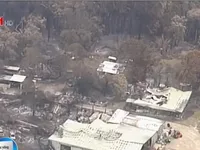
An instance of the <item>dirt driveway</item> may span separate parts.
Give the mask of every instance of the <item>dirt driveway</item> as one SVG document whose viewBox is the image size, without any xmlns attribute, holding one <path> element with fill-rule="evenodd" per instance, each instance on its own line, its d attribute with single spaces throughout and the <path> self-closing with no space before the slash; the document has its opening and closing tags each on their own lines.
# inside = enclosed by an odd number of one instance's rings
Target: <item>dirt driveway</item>
<svg viewBox="0 0 200 150">
<path fill-rule="evenodd" d="M 183 137 L 179 139 L 174 139 L 171 143 L 166 146 L 166 150 L 200 150 L 200 135 L 198 131 L 193 127 L 189 127 L 184 125 L 173 123 L 171 123 L 172 127 L 178 130 L 182 133 Z"/>
</svg>

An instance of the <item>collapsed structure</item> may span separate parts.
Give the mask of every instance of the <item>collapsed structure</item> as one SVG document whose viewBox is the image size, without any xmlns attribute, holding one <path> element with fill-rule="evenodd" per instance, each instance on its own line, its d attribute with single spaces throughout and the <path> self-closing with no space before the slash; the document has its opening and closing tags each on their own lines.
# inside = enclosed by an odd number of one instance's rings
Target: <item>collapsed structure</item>
<svg viewBox="0 0 200 150">
<path fill-rule="evenodd" d="M 163 87 L 161 88 L 146 88 L 138 98 L 128 98 L 126 101 L 128 108 L 132 108 L 131 109 L 141 113 L 141 112 L 154 114 L 155 115 L 167 115 L 181 117 L 184 111 L 184 110 L 188 103 L 191 95 L 192 93 L 192 91 L 183 91 L 176 89 L 172 87 Z"/>
<path fill-rule="evenodd" d="M 84 124 L 69 119 L 59 128 L 58 132 L 56 132 L 51 136 L 49 138 L 55 150 L 144 150 L 148 148 L 153 146 L 158 139 L 161 134 L 164 127 L 164 121 L 152 118 L 141 116 L 137 116 L 131 115 L 126 111 L 118 109 L 107 121 L 102 121 L 100 115 L 91 123 Z"/>
</svg>

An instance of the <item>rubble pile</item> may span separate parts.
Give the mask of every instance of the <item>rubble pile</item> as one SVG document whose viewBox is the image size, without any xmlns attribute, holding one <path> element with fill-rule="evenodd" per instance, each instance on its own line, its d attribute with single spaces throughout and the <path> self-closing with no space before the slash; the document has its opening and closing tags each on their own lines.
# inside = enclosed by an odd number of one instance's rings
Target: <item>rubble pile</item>
<svg viewBox="0 0 200 150">
<path fill-rule="evenodd" d="M 78 112 L 76 119 L 78 122 L 87 123 L 91 122 L 90 121 L 90 117 L 92 113 L 92 112 L 88 110 L 84 110 L 83 108 L 83 110 Z"/>
<path fill-rule="evenodd" d="M 99 101 L 94 102 L 90 101 L 89 104 L 92 105 L 103 107 L 106 107 L 108 103 L 108 101 L 105 102 Z"/>
<path fill-rule="evenodd" d="M 110 115 L 103 113 L 96 112 L 92 114 L 89 118 L 90 124 L 92 122 L 99 117 L 99 118 L 105 122 L 106 122 L 112 117 Z"/>
<path fill-rule="evenodd" d="M 33 144 L 34 142 L 34 138 L 33 136 L 35 132 L 33 129 L 33 128 L 28 127 L 23 125 L 16 122 L 15 123 L 11 125 L 4 126 L 0 127 L 2 128 L 2 133 L 4 137 L 11 137 L 11 138 L 16 140 L 19 143 Z M 11 134 L 12 132 L 12 136 Z"/>
<path fill-rule="evenodd" d="M 37 111 L 36 109 L 35 114 L 35 116 L 39 118 L 40 119 L 48 117 L 47 116 L 47 112 L 46 112 L 43 110 Z"/>
<path fill-rule="evenodd" d="M 20 133 L 19 130 L 17 134 L 16 133 L 16 138 L 18 142 L 23 143 L 33 144 L 35 141 L 34 137 L 28 136 L 27 135 L 27 134 Z"/>
<path fill-rule="evenodd" d="M 13 112 L 16 114 L 24 115 L 27 116 L 31 116 L 32 114 L 32 109 L 29 107 L 23 105 L 18 108 L 13 108 L 12 111 Z"/>
<path fill-rule="evenodd" d="M 67 108 L 60 105 L 61 104 L 57 104 L 53 106 L 52 111 L 51 109 L 52 115 L 54 115 L 58 117 L 63 116 L 61 115 L 66 114 L 67 110 Z M 49 114 L 50 116 L 51 114 L 51 113 Z"/>
<path fill-rule="evenodd" d="M 74 102 L 79 101 L 81 99 L 79 95 L 75 95 L 71 90 L 70 92 L 66 92 L 64 95 L 60 95 L 57 100 L 58 103 L 63 104 L 70 104 Z"/>
<path fill-rule="evenodd" d="M 180 131 L 173 129 L 169 123 L 167 123 L 167 127 L 164 129 L 162 134 L 158 140 L 157 143 L 161 145 L 159 148 L 160 148 L 171 142 L 171 140 L 175 139 L 182 138 L 182 133 L 181 135 Z"/>
</svg>

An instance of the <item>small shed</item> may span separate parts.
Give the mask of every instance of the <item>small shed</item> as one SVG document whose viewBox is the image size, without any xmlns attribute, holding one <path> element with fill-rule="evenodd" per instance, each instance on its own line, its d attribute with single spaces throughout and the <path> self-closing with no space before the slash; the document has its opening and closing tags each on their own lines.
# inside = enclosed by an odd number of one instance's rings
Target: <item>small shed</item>
<svg viewBox="0 0 200 150">
<path fill-rule="evenodd" d="M 20 67 L 14 66 L 4 66 L 4 70 L 5 74 L 12 75 L 18 73 L 19 73 L 20 69 Z"/>
<path fill-rule="evenodd" d="M 22 84 L 26 78 L 26 76 L 14 74 L 9 80 L 10 82 L 10 87 L 17 87 L 21 89 L 22 89 Z"/>
<path fill-rule="evenodd" d="M 13 75 L 0 75 L 0 83 L 6 84 L 10 86 L 8 87 L 16 87 L 22 89 L 22 84 L 26 78 L 26 76 L 15 74 Z"/>
</svg>

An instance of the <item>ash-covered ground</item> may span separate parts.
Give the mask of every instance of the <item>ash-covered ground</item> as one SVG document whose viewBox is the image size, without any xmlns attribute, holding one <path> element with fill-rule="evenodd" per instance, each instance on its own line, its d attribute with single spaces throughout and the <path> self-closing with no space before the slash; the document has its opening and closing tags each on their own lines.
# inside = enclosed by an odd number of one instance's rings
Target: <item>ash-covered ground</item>
<svg viewBox="0 0 200 150">
<path fill-rule="evenodd" d="M 3 136 L 9 137 L 11 131 L 15 132 L 16 141 L 19 146 L 19 149 L 30 149 L 42 149 L 48 146 L 47 138 L 55 131 L 56 127 L 64 122 L 70 116 L 74 119 L 73 115 L 74 109 L 69 104 L 77 98 L 71 91 L 67 93 L 63 94 L 62 93 L 56 96 L 52 97 L 52 101 L 46 99 L 38 98 L 35 103 L 27 103 L 26 99 L 21 95 L 15 96 L 17 95 L 10 95 L 2 94 L 0 101 L 1 105 L 0 106 L 0 126 L 3 130 Z M 28 98 L 28 96 L 25 97 Z"/>
</svg>

